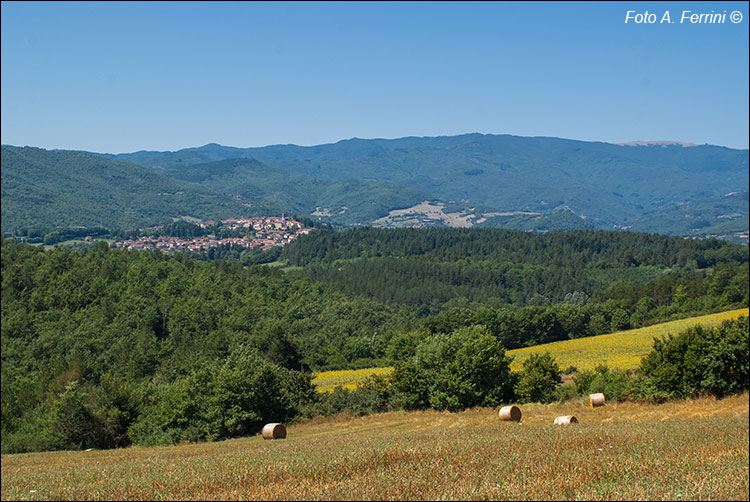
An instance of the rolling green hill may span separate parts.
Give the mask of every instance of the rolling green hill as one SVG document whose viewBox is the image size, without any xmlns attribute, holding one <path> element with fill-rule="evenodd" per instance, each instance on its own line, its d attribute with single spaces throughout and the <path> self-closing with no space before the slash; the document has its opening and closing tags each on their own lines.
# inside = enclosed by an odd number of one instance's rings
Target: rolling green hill
<svg viewBox="0 0 750 502">
<path fill-rule="evenodd" d="M 268 420 L 284 421 L 302 413 L 324 413 L 328 404 L 317 402 L 309 377 L 298 371 L 394 366 L 409 361 L 423 343 L 477 335 L 492 349 L 514 349 L 615 331 L 688 314 L 748 306 L 748 247 L 712 239 L 701 240 L 620 232 L 558 232 L 541 235 L 498 229 L 362 229 L 338 232 L 319 229 L 285 247 L 286 258 L 301 265 L 297 272 L 243 263 L 234 259 L 206 261 L 185 254 L 111 249 L 103 241 L 81 251 L 57 246 L 47 250 L 7 239 L 2 240 L 2 452 L 93 447 L 97 448 L 236 437 L 260 428 Z"/>
<path fill-rule="evenodd" d="M 670 273 L 681 269 L 706 269 L 728 259 L 737 266 L 747 261 L 747 247 L 715 239 L 701 240 L 626 232 L 585 231 L 550 232 L 542 235 L 503 229 L 391 229 L 360 228 L 344 231 L 320 231 L 285 246 L 281 256 L 290 265 L 301 269 L 297 272 L 332 285 L 348 294 L 360 295 L 388 303 L 424 306 L 443 305 L 458 302 L 537 304 L 561 302 L 576 291 L 592 296 L 617 282 L 642 284 L 660 278 L 666 280 L 677 275 Z"/>
<path fill-rule="evenodd" d="M 2 231 L 14 231 L 28 227 L 83 226 L 121 229 L 165 223 L 176 217 L 187 215 L 197 217 L 229 217 L 246 210 L 238 202 L 220 194 L 211 193 L 192 184 L 168 178 L 156 170 L 117 160 L 106 159 L 89 153 L 74 151 L 49 151 L 37 148 L 2 146 Z"/>
</svg>

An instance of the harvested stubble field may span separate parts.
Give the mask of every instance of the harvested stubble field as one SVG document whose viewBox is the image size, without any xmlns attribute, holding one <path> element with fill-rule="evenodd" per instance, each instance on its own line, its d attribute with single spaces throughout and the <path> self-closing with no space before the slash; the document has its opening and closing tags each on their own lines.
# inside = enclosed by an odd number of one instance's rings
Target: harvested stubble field
<svg viewBox="0 0 750 502">
<path fill-rule="evenodd" d="M 676 401 L 660 405 L 619 403 L 591 409 L 585 400 L 551 405 L 523 405 L 521 423 L 498 421 L 497 410 L 482 408 L 456 413 L 428 411 L 377 414 L 362 418 L 341 416 L 288 426 L 287 440 L 263 440 L 260 436 L 226 441 L 155 448 L 130 448 L 110 451 L 66 452 L 8 455 L 2 457 L 2 500 L 163 500 L 167 499 L 242 500 L 467 500 L 471 499 L 710 500 L 748 500 L 748 437 L 749 401 L 747 393 L 720 400 L 710 398 Z M 554 417 L 573 414 L 581 421 L 577 424 L 553 425 Z"/>
<path fill-rule="evenodd" d="M 555 359 L 562 370 L 574 365 L 579 371 L 590 370 L 603 363 L 612 369 L 634 369 L 638 367 L 642 358 L 653 349 L 653 339 L 671 334 L 677 334 L 692 326 L 699 325 L 719 325 L 722 321 L 750 315 L 749 308 L 735 310 L 689 318 L 657 324 L 652 326 L 596 336 L 556 342 L 521 349 L 509 350 L 508 354 L 513 357 L 511 371 L 521 371 L 523 363 L 531 354 L 549 352 Z M 319 392 L 328 392 L 338 385 L 351 390 L 372 374 L 381 374 L 388 375 L 393 371 L 392 367 L 355 370 L 333 371 L 316 373 L 314 382 Z"/>
</svg>

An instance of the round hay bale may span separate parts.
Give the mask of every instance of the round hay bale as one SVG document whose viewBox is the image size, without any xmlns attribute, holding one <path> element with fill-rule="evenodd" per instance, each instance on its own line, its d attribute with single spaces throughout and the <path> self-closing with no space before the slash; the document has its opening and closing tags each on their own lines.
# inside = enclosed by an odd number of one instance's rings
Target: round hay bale
<svg viewBox="0 0 750 502">
<path fill-rule="evenodd" d="M 522 415 L 520 409 L 516 406 L 503 406 L 499 411 L 499 416 L 501 420 L 506 421 L 512 421 L 519 422 Z"/>
<path fill-rule="evenodd" d="M 572 416 L 560 416 L 555 418 L 554 420 L 554 424 L 566 424 L 577 423 L 578 421 L 576 417 L 571 415 Z"/>
<path fill-rule="evenodd" d="M 603 393 L 597 393 L 595 394 L 591 394 L 589 395 L 591 407 L 595 407 L 604 406 L 605 404 L 605 397 Z"/>
<path fill-rule="evenodd" d="M 264 439 L 282 439 L 286 438 L 286 429 L 284 425 L 280 423 L 269 423 L 264 426 L 262 430 L 262 434 Z"/>
</svg>

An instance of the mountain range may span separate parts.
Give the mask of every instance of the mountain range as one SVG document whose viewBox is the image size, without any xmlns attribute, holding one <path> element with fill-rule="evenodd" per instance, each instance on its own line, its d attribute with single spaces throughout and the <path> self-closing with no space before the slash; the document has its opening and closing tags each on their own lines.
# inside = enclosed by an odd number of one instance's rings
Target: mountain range
<svg viewBox="0 0 750 502">
<path fill-rule="evenodd" d="M 675 142 L 635 142 L 621 145 L 554 138 L 474 134 L 454 136 L 389 139 L 352 139 L 318 146 L 277 145 L 245 149 L 214 144 L 171 152 L 142 151 L 120 154 L 102 154 L 2 146 L 2 225 L 5 232 L 29 224 L 82 225 L 134 225 L 165 223 L 164 219 L 186 216 L 201 218 L 285 212 L 317 218 L 337 225 L 410 226 L 495 226 L 536 231 L 595 228 L 618 229 L 690 236 L 748 236 L 748 151 L 709 145 L 685 146 Z"/>
</svg>

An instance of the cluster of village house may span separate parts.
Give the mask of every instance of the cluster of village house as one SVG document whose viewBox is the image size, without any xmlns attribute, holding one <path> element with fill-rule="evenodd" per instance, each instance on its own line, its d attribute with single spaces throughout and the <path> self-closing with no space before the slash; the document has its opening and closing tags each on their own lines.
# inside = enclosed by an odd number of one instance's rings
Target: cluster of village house
<svg viewBox="0 0 750 502">
<path fill-rule="evenodd" d="M 130 249 L 158 249 L 166 251 L 186 250 L 193 251 L 199 251 L 214 247 L 226 245 L 240 246 L 250 249 L 258 249 L 267 250 L 277 246 L 283 246 L 300 236 L 308 233 L 313 229 L 305 228 L 299 221 L 287 219 L 283 217 L 260 217 L 236 219 L 232 218 L 221 220 L 222 227 L 230 229 L 246 229 L 255 231 L 255 237 L 248 236 L 227 238 L 216 238 L 200 237 L 187 240 L 169 236 L 160 236 L 140 237 L 135 240 L 128 240 L 115 242 L 114 247 Z M 202 228 L 209 228 L 218 225 L 213 221 L 195 223 Z M 145 230 L 162 230 L 163 226 L 151 227 Z"/>
</svg>

